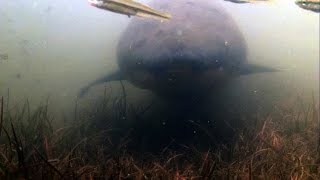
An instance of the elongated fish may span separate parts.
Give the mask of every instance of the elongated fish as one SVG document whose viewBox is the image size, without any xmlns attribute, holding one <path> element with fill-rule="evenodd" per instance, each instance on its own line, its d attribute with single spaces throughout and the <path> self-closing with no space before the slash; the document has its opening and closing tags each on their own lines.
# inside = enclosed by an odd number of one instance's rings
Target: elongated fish
<svg viewBox="0 0 320 180">
<path fill-rule="evenodd" d="M 315 12 L 318 12 L 319 14 L 320 10 L 320 0 L 298 0 L 294 2 L 297 3 L 295 4 L 302 8 L 308 10 Z"/>
<path fill-rule="evenodd" d="M 246 3 L 254 3 L 265 2 L 269 2 L 273 0 L 223 0 L 225 1 L 229 1 L 229 2 L 241 4 Z"/>
<path fill-rule="evenodd" d="M 102 9 L 118 13 L 128 15 L 130 18 L 131 14 L 133 16 L 145 17 L 148 18 L 152 18 L 162 20 L 167 20 L 171 18 L 171 15 L 167 13 L 158 11 L 150 7 L 134 1 L 132 0 L 88 0 L 89 3 L 93 6 Z"/>
</svg>

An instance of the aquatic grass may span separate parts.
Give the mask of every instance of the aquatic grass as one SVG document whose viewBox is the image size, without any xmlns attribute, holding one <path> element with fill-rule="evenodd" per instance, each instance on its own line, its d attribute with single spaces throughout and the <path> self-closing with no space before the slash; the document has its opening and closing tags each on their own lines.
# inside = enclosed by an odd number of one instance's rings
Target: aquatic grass
<svg viewBox="0 0 320 180">
<path fill-rule="evenodd" d="M 205 150 L 199 148 L 193 144 L 179 144 L 179 149 L 171 149 L 171 144 L 176 142 L 168 142 L 167 146 L 158 153 L 148 152 L 131 149 L 127 146 L 135 139 L 131 130 L 119 134 L 121 125 L 129 122 L 131 118 L 141 120 L 150 105 L 143 107 L 135 107 L 125 104 L 124 95 L 114 100 L 105 96 L 103 102 L 93 110 L 93 114 L 84 114 L 76 104 L 74 120 L 60 127 L 54 128 L 52 123 L 54 119 L 48 113 L 48 99 L 35 110 L 31 112 L 28 101 L 22 105 L 21 109 L 3 108 L 5 103 L 2 97 L 0 104 L 1 131 L 0 138 L 0 179 L 6 179 L 121 179 L 172 179 L 176 180 L 197 179 L 211 180 L 216 179 L 319 179 L 320 169 L 320 142 L 319 103 L 314 100 L 310 103 L 304 103 L 300 97 L 287 103 L 276 106 L 274 110 L 265 116 L 257 114 L 255 119 L 247 119 L 244 127 L 239 129 L 232 127 L 236 133 L 231 145 L 219 143 Z M 191 122 L 199 131 L 203 130 L 210 140 L 212 135 L 206 128 Z M 95 122 L 96 119 L 117 121 L 102 127 L 98 126 L 103 122 Z"/>
<path fill-rule="evenodd" d="M 3 113 L 4 106 L 3 108 L 4 104 L 3 96 L 1 96 L 0 109 L 0 135 L 1 137 L 2 127 L 3 121 L 3 117 L 4 111 Z"/>
</svg>

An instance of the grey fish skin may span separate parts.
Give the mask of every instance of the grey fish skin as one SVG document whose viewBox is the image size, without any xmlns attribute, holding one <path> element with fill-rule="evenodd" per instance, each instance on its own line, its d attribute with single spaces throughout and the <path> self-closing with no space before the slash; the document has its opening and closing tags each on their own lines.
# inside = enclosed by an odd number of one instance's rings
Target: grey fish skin
<svg viewBox="0 0 320 180">
<path fill-rule="evenodd" d="M 152 6 L 156 8 L 160 8 L 171 12 L 173 17 L 169 22 L 160 24 L 152 21 L 137 19 L 133 19 L 124 32 L 119 42 L 117 50 L 118 62 L 120 68 L 130 82 L 136 86 L 143 89 L 148 89 L 159 95 L 173 98 L 185 93 L 184 97 L 209 93 L 212 89 L 221 87 L 231 78 L 239 75 L 245 69 L 247 48 L 244 37 L 237 26 L 235 22 L 231 17 L 217 1 L 197 0 L 154 0 Z"/>
<path fill-rule="evenodd" d="M 89 3 L 93 6 L 102 9 L 126 15 L 129 17 L 131 16 L 135 16 L 151 18 L 162 20 L 167 20 L 171 18 L 171 15 L 167 13 L 158 11 L 140 3 L 138 3 L 132 0 L 88 0 Z"/>
<path fill-rule="evenodd" d="M 299 6 L 301 8 L 311 11 L 318 13 L 320 12 L 320 0 L 298 0 L 294 2 L 296 3 L 295 4 Z"/>
<path fill-rule="evenodd" d="M 158 95 L 170 99 L 179 100 L 183 99 L 186 100 L 195 98 L 198 99 L 207 98 L 213 91 L 221 87 L 230 80 L 241 75 L 246 75 L 254 73 L 269 72 L 275 72 L 275 70 L 255 65 L 250 65 L 247 61 L 247 48 L 246 41 L 236 23 L 232 18 L 217 1 L 199 0 L 154 0 L 152 6 L 161 9 L 172 12 L 172 20 L 165 23 L 159 23 L 151 20 L 147 20 L 138 18 L 132 19 L 120 38 L 117 48 L 117 62 L 119 66 L 119 75 L 116 77 L 105 76 L 105 82 L 113 81 L 119 79 L 126 80 L 141 89 L 147 89 Z M 87 88 L 98 83 L 103 83 L 103 77 L 102 81 L 98 80 L 91 84 Z"/>
</svg>

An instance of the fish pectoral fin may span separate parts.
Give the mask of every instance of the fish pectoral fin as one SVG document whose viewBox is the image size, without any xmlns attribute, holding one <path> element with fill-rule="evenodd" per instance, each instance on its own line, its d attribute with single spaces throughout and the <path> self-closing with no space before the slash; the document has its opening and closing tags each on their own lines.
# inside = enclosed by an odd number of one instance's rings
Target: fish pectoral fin
<svg viewBox="0 0 320 180">
<path fill-rule="evenodd" d="M 117 71 L 110 74 L 97 79 L 94 81 L 85 86 L 86 87 L 81 88 L 78 94 L 78 97 L 83 97 L 89 92 L 90 88 L 96 85 L 97 85 L 108 82 L 113 81 L 125 80 L 124 79 L 123 74 L 119 71 L 121 70 L 117 70 Z"/>
<path fill-rule="evenodd" d="M 277 72 L 278 72 L 281 70 L 277 69 L 263 66 L 251 64 L 247 64 L 243 66 L 240 70 L 240 75 L 246 75 L 258 73 Z"/>
</svg>

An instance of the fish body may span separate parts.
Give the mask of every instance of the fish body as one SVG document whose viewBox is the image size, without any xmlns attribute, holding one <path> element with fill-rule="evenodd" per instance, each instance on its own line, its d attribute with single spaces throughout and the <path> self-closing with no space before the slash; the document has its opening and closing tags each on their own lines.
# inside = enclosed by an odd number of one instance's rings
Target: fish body
<svg viewBox="0 0 320 180">
<path fill-rule="evenodd" d="M 304 9 L 309 10 L 314 12 L 318 12 L 319 14 L 320 10 L 320 0 L 299 0 L 295 1 L 295 4 Z"/>
<path fill-rule="evenodd" d="M 303 9 L 319 13 L 320 11 L 320 0 L 296 0 L 295 3 L 297 5 L 301 8 L 303 8 Z M 239 4 L 254 3 L 264 2 L 268 3 L 275 2 L 272 0 L 223 0 L 226 1 Z"/>
<path fill-rule="evenodd" d="M 246 0 L 223 0 L 226 1 L 239 4 L 248 3 L 250 2 Z"/>
<path fill-rule="evenodd" d="M 247 3 L 254 3 L 265 2 L 269 2 L 272 0 L 225 0 L 223 1 L 228 1 L 234 3 L 242 4 Z"/>
<path fill-rule="evenodd" d="M 4 61 L 9 59 L 9 55 L 5 53 L 4 54 L 0 54 L 0 61 Z"/>
<path fill-rule="evenodd" d="M 91 87 L 103 83 L 113 81 L 126 80 L 141 89 L 147 89 L 160 96 L 180 101 L 186 101 L 194 99 L 204 99 L 231 79 L 243 75 L 261 72 L 273 72 L 274 70 L 269 68 L 252 65 L 247 62 L 247 46 L 244 38 L 236 23 L 232 18 L 217 1 L 199 0 L 153 0 L 153 7 L 160 8 L 172 12 L 172 20 L 165 23 L 159 23 L 151 20 L 147 20 L 138 18 L 132 19 L 120 38 L 117 49 L 117 61 L 120 69 L 112 74 L 108 74 L 94 81 L 82 88 L 79 94 L 80 97 L 86 94 Z"/>
<path fill-rule="evenodd" d="M 150 7 L 134 1 L 130 0 L 88 0 L 89 3 L 93 6 L 102 9 L 122 14 L 130 16 L 135 16 L 151 18 L 163 20 L 167 20 L 171 18 L 171 15 L 167 13 L 158 11 Z"/>
</svg>

